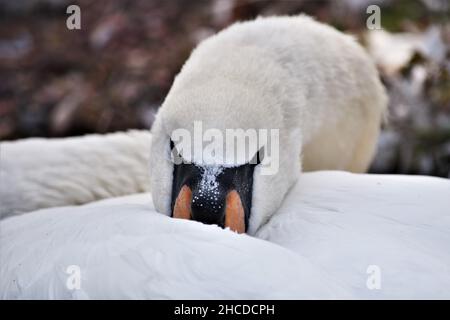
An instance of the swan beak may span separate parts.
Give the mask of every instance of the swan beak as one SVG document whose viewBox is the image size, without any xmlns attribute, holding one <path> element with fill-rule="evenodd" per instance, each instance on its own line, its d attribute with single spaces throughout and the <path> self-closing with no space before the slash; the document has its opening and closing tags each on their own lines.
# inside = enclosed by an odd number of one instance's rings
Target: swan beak
<svg viewBox="0 0 450 320">
<path fill-rule="evenodd" d="M 186 164 L 182 163 L 174 166 L 171 203 L 172 217 L 180 219 L 185 219 L 198 221 L 207 224 L 215 224 L 223 228 L 228 228 L 233 231 L 239 233 L 244 233 L 247 231 L 251 209 L 251 205 L 254 165 L 248 164 L 235 167 L 219 167 L 220 171 L 210 167 L 208 170 L 212 170 L 216 175 L 205 173 L 206 168 L 191 164 Z"/>
<path fill-rule="evenodd" d="M 192 194 L 192 190 L 186 185 L 184 185 L 180 191 L 177 198 L 176 199 L 173 212 L 173 216 L 174 218 L 185 219 L 191 219 L 191 208 Z"/>
<path fill-rule="evenodd" d="M 236 190 L 231 190 L 227 195 L 226 199 L 225 218 L 225 227 L 228 227 L 229 229 L 238 233 L 245 233 L 245 215 L 243 206 L 239 195 Z"/>
<path fill-rule="evenodd" d="M 236 190 L 233 190 L 228 193 L 226 198 L 225 219 L 225 227 L 230 229 L 232 231 L 239 233 L 245 233 L 245 215 L 243 206 L 239 195 Z M 192 190 L 185 184 L 180 191 L 174 205 L 173 217 L 180 219 L 191 219 L 192 211 L 191 213 Z"/>
</svg>

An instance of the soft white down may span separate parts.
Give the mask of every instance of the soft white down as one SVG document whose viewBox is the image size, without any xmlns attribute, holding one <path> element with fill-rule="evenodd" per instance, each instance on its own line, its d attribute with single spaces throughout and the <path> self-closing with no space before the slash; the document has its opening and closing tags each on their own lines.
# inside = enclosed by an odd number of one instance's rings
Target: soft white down
<svg viewBox="0 0 450 320">
<path fill-rule="evenodd" d="M 414 298 L 437 299 L 450 298 L 450 211 L 450 181 L 438 178 L 378 175 L 363 175 L 329 171 L 304 174 L 289 193 L 281 208 L 257 234 L 256 238 L 188 220 L 173 219 L 155 212 L 149 193 L 101 201 L 82 206 L 47 209 L 0 220 L 0 298 L 62 299 L 110 298 L 163 299 L 245 299 L 286 298 L 293 299 L 310 298 L 401 299 Z M 70 275 L 66 271 L 70 265 L 80 266 L 81 277 L 80 290 L 69 290 L 66 283 Z M 370 290 L 367 284 L 370 275 L 366 271 L 373 265 L 380 267 L 381 288 Z"/>
</svg>

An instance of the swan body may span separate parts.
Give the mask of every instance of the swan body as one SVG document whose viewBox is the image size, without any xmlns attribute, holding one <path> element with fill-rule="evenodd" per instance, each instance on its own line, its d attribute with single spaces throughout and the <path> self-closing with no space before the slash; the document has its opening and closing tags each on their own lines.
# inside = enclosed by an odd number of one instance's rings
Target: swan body
<svg viewBox="0 0 450 320">
<path fill-rule="evenodd" d="M 261 166 L 255 166 L 252 178 L 251 213 L 249 218 L 248 233 L 253 234 L 267 221 L 280 205 L 288 189 L 293 185 L 301 171 L 322 170 L 343 170 L 365 173 L 373 156 L 381 122 L 386 109 L 387 99 L 374 64 L 353 38 L 305 16 L 263 18 L 236 24 L 202 42 L 192 53 L 177 76 L 170 91 L 158 113 L 152 129 L 153 139 L 151 158 L 151 182 L 156 210 L 168 215 L 172 215 L 174 184 L 174 165 L 171 159 L 170 139 L 174 131 L 183 128 L 195 136 L 194 123 L 201 122 L 204 130 L 212 129 L 224 133 L 229 128 L 279 130 L 279 169 L 276 174 L 263 175 Z M 239 158 L 232 163 L 226 157 L 219 166 L 245 165 L 247 160 Z M 196 166 L 204 166 L 202 160 L 195 156 L 184 158 Z"/>
<path fill-rule="evenodd" d="M 150 194 L 146 193 L 94 202 L 86 205 L 44 209 L 0 220 L 0 299 L 118 299 L 306 299 L 313 298 L 336 299 L 450 299 L 450 213 L 450 181 L 438 178 L 414 176 L 369 175 L 329 171 L 302 174 L 273 218 L 252 237 L 190 220 L 172 219 L 155 211 Z M 78 267 L 80 278 L 79 287 L 67 286 L 72 275 L 70 266 Z M 378 268 L 379 286 L 371 287 L 372 267 Z"/>
<path fill-rule="evenodd" d="M 32 138 L 9 142 L 0 142 L 0 195 L 1 199 L 0 218 L 23 213 L 43 208 L 82 204 L 106 198 L 121 196 L 150 190 L 150 182 L 148 172 L 148 166 L 151 141 L 151 134 L 145 130 L 132 130 L 128 132 L 122 132 L 104 135 L 89 135 L 82 137 L 55 139 Z"/>
</svg>

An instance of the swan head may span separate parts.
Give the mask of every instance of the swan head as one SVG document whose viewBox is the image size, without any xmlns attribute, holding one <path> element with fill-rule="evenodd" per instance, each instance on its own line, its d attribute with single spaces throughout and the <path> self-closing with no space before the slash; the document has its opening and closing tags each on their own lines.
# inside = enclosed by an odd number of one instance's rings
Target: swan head
<svg viewBox="0 0 450 320">
<path fill-rule="evenodd" d="M 265 59 L 259 52 L 246 48 L 227 52 L 227 60 L 217 60 L 216 54 L 201 54 L 197 49 L 182 68 L 158 112 L 152 127 L 152 140 L 150 160 L 151 191 L 156 210 L 168 216 L 203 221 L 253 235 L 265 224 L 280 206 L 285 195 L 296 180 L 300 170 L 300 140 L 298 132 L 293 132 L 293 121 L 298 118 L 293 96 L 284 93 L 289 84 L 288 75 L 281 74 L 282 70 L 266 61 L 262 69 L 260 62 Z M 255 131 L 258 135 L 258 143 L 250 143 L 248 152 L 228 158 L 227 147 L 227 130 Z M 191 144 L 178 150 L 177 131 L 193 138 Z M 245 65 L 245 78 L 241 69 L 236 67 L 242 59 L 242 54 L 248 54 L 250 62 L 259 56 L 259 63 Z M 218 186 L 211 200 L 205 190 L 205 180 Z M 215 144 L 219 153 L 214 155 L 217 159 L 208 159 L 209 153 L 207 149 L 209 143 Z M 206 143 L 196 148 L 197 123 L 201 124 L 200 135 Z M 180 164 L 173 159 L 174 153 L 180 154 L 183 160 Z M 265 142 L 259 139 L 259 135 L 263 131 L 269 139 Z M 261 152 L 261 161 L 256 163 L 250 161 Z M 278 133 L 277 143 L 272 144 L 272 133 Z M 211 139 L 217 135 L 208 133 L 218 133 L 226 139 Z M 272 167 L 277 169 L 268 174 L 265 169 Z M 278 155 L 278 161 L 269 161 Z M 171 141 L 176 144 L 175 152 Z M 225 150 L 223 155 L 220 150 Z"/>
</svg>

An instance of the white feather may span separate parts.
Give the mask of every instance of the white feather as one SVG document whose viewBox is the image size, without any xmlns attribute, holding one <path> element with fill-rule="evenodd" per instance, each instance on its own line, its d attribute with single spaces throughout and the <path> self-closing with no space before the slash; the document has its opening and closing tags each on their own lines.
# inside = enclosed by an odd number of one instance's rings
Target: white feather
<svg viewBox="0 0 450 320">
<path fill-rule="evenodd" d="M 114 197 L 150 190 L 149 165 L 149 159 L 151 143 L 151 136 L 149 132 L 144 130 L 130 130 L 132 131 L 101 135 L 90 135 L 79 137 L 56 139 L 34 138 L 0 143 L 0 195 L 1 199 L 0 218 L 43 208 L 68 205 L 82 204 L 105 198 Z"/>
<path fill-rule="evenodd" d="M 437 178 L 354 174 L 338 172 L 304 173 L 288 195 L 281 208 L 254 238 L 193 221 L 173 219 L 154 212 L 149 193 L 101 201 L 84 206 L 47 209 L 5 219 L 0 222 L 0 298 L 61 298 L 65 299 L 106 298 L 237 299 L 294 298 L 355 298 L 359 299 L 450 298 L 450 211 L 450 181 Z M 70 290 L 65 286 L 69 275 L 65 271 L 69 265 L 79 265 L 81 272 L 81 286 L 79 290 Z M 365 285 L 370 275 L 365 272 L 370 265 L 378 265 L 381 271 L 381 289 L 372 291 Z"/>
</svg>

